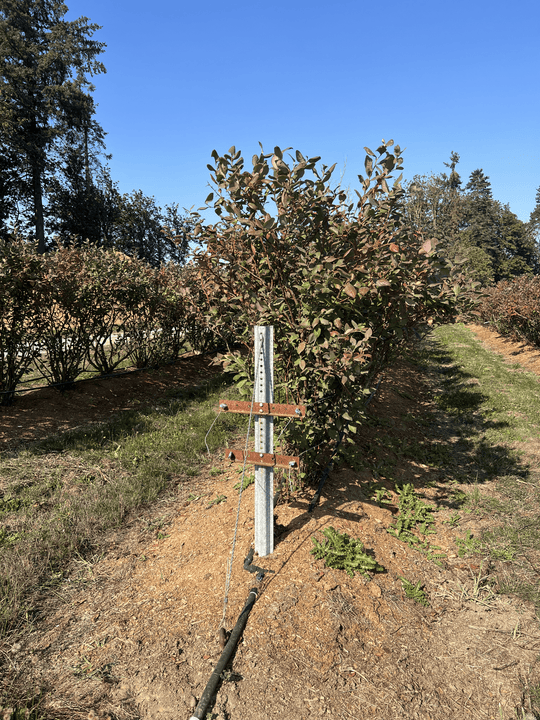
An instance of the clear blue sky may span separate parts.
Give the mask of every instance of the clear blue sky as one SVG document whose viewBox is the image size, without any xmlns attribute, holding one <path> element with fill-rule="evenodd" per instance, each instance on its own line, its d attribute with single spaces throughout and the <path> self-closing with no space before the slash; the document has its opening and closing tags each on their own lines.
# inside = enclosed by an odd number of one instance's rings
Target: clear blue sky
<svg viewBox="0 0 540 720">
<path fill-rule="evenodd" d="M 443 171 L 452 150 L 462 157 L 458 169 L 465 185 L 472 170 L 481 167 L 491 180 L 494 198 L 506 204 L 525 222 L 529 217 L 540 182 L 540 0 L 389 0 L 378 3 L 349 0 L 326 2 L 299 0 L 231 0 L 225 3 L 214 0 L 66 0 L 69 20 L 84 16 L 103 27 L 93 37 L 108 45 L 100 57 L 108 73 L 94 77 L 97 119 L 105 130 L 112 174 L 122 193 L 140 189 L 162 206 L 178 201 L 180 207 L 202 206 L 208 193 L 210 152 L 215 148 L 221 155 L 234 145 L 244 153 L 249 169 L 260 140 L 266 150 L 290 146 L 309 156 L 320 155 L 327 166 L 337 162 L 336 182 L 345 169 L 342 185 L 356 187 L 363 168 L 364 145 L 375 149 L 382 139 L 393 139 L 404 148 L 404 177 Z"/>
</svg>

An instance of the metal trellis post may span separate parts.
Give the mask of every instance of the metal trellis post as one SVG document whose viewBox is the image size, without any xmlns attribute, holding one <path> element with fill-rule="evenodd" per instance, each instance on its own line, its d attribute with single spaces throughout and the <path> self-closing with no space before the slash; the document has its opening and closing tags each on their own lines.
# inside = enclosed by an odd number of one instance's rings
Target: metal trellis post
<svg viewBox="0 0 540 720">
<path fill-rule="evenodd" d="M 273 510 L 273 487 L 274 467 L 300 470 L 300 460 L 298 456 L 275 455 L 273 448 L 273 435 L 274 417 L 286 417 L 292 419 L 301 419 L 305 417 L 306 409 L 304 405 L 274 404 L 273 333 L 273 326 L 254 326 L 255 385 L 253 402 L 219 400 L 219 411 L 246 414 L 254 413 L 255 419 L 255 452 L 228 448 L 224 454 L 233 463 L 249 463 L 255 465 L 255 552 L 261 557 L 271 554 L 274 549 Z"/>
<path fill-rule="evenodd" d="M 261 455 L 273 452 L 273 428 L 274 422 L 272 416 L 256 414 L 258 409 L 262 410 L 265 403 L 274 403 L 273 346 L 273 326 L 255 326 L 255 359 L 257 364 L 255 368 L 255 402 L 254 406 L 255 422 L 255 452 Z M 274 549 L 273 514 L 273 488 L 274 472 L 273 467 L 255 465 L 255 551 L 261 557 L 271 554 Z"/>
</svg>

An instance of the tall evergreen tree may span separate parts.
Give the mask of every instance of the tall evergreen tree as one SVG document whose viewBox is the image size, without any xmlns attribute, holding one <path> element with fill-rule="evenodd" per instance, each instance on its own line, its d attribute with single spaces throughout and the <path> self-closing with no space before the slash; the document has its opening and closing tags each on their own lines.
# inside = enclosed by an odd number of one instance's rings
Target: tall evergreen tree
<svg viewBox="0 0 540 720">
<path fill-rule="evenodd" d="M 533 211 L 529 224 L 523 223 L 505 206 L 493 199 L 489 178 L 479 169 L 472 172 L 464 190 L 461 186 L 461 179 L 456 169 L 459 162 L 459 155 L 452 151 L 449 162 L 444 163 L 451 172 L 427 176 L 415 176 L 406 188 L 404 199 L 404 213 L 415 229 L 439 240 L 438 249 L 440 254 L 454 262 L 465 261 L 464 268 L 474 279 L 486 284 L 525 273 L 540 273 L 540 250 L 534 238 L 534 222 L 540 233 L 540 187 L 537 196 L 537 210 Z"/>
<path fill-rule="evenodd" d="M 507 279 L 524 274 L 540 274 L 540 253 L 529 226 L 518 218 L 515 214 L 511 212 L 509 206 L 499 206 L 498 229 L 500 233 L 500 246 L 502 250 L 502 258 L 494 272 L 496 280 Z"/>
<path fill-rule="evenodd" d="M 443 165 L 450 168 L 450 173 L 447 180 L 447 209 L 445 215 L 445 230 L 449 239 L 449 244 L 455 242 L 459 231 L 463 222 L 463 203 L 461 183 L 461 178 L 456 168 L 461 156 L 452 150 L 450 157 L 450 162 Z"/>
<path fill-rule="evenodd" d="M 488 284 L 496 280 L 495 269 L 503 259 L 497 229 L 497 205 L 493 199 L 490 180 L 481 169 L 476 169 L 470 175 L 469 180 L 465 188 L 466 193 L 464 214 L 465 228 L 460 238 L 459 251 L 468 262 L 469 270 L 473 276 L 484 284 Z"/>
<path fill-rule="evenodd" d="M 17 159 L 12 149 L 4 142 L 0 135 L 0 239 L 7 240 L 10 235 L 10 221 L 14 224 L 18 224 L 19 216 L 19 197 L 21 189 L 21 185 L 17 168 Z"/>
<path fill-rule="evenodd" d="M 503 205 L 493 199 L 489 178 L 480 170 L 474 170 L 465 189 L 469 192 L 466 197 L 466 229 L 462 234 L 461 247 L 464 256 L 469 262 L 470 271 L 477 279 L 486 284 L 526 273 L 538 273 L 540 269 L 540 255 L 529 228 L 513 213 L 507 205 Z"/>
<path fill-rule="evenodd" d="M 60 0 L 0 0 L 0 128 L 3 142 L 16 156 L 17 168 L 23 179 L 21 193 L 27 204 L 28 221 L 34 226 L 39 251 L 44 252 L 46 248 L 45 234 L 44 187 L 51 173 L 51 153 L 55 142 L 70 129 L 83 126 L 90 121 L 87 90 L 93 90 L 87 76 L 106 71 L 104 66 L 95 59 L 104 50 L 104 44 L 89 39 L 100 26 L 89 23 L 85 16 L 70 22 L 63 19 L 69 8 Z"/>
<path fill-rule="evenodd" d="M 538 242 L 540 242 L 540 188 L 539 186 L 536 192 L 535 203 L 535 207 L 531 213 L 529 221 L 529 225 L 531 232 Z"/>
<path fill-rule="evenodd" d="M 59 232 L 65 241 L 79 243 L 87 240 L 96 245 L 104 245 L 104 236 L 102 224 L 103 210 L 102 203 L 106 201 L 96 182 L 97 177 L 104 179 L 105 172 L 100 159 L 101 154 L 108 160 L 113 156 L 104 154 L 105 147 L 103 130 L 92 118 L 93 112 L 93 99 L 87 95 L 88 110 L 81 112 L 81 122 L 67 129 L 56 142 L 55 163 L 57 171 L 47 185 L 49 225 L 52 230 Z"/>
</svg>

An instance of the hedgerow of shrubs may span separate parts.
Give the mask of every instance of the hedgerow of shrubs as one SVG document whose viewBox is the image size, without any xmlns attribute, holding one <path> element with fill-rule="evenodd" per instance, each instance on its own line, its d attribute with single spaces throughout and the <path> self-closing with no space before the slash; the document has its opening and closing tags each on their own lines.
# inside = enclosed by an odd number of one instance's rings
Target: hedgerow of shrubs
<svg viewBox="0 0 540 720">
<path fill-rule="evenodd" d="M 366 147 L 365 176 L 359 176 L 362 190 L 353 202 L 342 189 L 330 187 L 333 168 L 318 167 L 319 157 L 307 159 L 298 151 L 288 164 L 278 146 L 273 153 L 252 156 L 253 170 L 245 169 L 242 154 L 233 147 L 222 157 L 213 151 L 214 164 L 209 166 L 214 191 L 206 199 L 220 219 L 214 224 L 206 225 L 201 220 L 195 231 L 203 247 L 195 256 L 207 309 L 206 322 L 217 330 L 236 328 L 236 338 L 245 348 L 222 356 L 224 367 L 236 371 L 236 380 L 250 397 L 253 377 L 253 325 L 274 325 L 276 401 L 307 404 L 306 421 L 288 425 L 283 434 L 287 443 L 303 456 L 307 468 L 314 468 L 320 444 L 346 437 L 352 441 L 362 422 L 365 400 L 376 376 L 414 332 L 435 322 L 451 322 L 472 304 L 471 292 L 451 278 L 449 269 L 439 258 L 432 242 L 414 233 L 404 221 L 400 210 L 401 189 L 398 178 L 390 190 L 391 172 L 402 169 L 401 149 L 383 141 L 376 154 Z"/>
<path fill-rule="evenodd" d="M 494 286 L 486 290 L 478 311 L 481 318 L 502 334 L 517 337 L 525 340 L 540 347 L 540 277 L 526 274 L 510 280 L 502 280 Z"/>
<path fill-rule="evenodd" d="M 52 385 L 65 389 L 88 369 L 106 375 L 126 361 L 139 368 L 154 366 L 174 360 L 184 348 L 207 349 L 214 336 L 199 325 L 198 287 L 189 285 L 194 278 L 193 269 L 169 265 L 155 270 L 137 258 L 87 244 L 81 247 L 61 247 L 46 255 L 38 255 L 30 243 L 15 238 L 0 245 L 0 404 L 9 404 L 14 398 L 16 389 L 25 375 L 35 370 Z"/>
<path fill-rule="evenodd" d="M 42 312 L 42 292 L 44 269 L 42 260 L 29 245 L 17 240 L 1 245 L 0 266 L 0 391 L 4 393 L 0 397 L 0 403 L 6 404 L 12 401 L 17 385 L 39 355 L 43 336 L 46 328 L 46 318 Z"/>
</svg>

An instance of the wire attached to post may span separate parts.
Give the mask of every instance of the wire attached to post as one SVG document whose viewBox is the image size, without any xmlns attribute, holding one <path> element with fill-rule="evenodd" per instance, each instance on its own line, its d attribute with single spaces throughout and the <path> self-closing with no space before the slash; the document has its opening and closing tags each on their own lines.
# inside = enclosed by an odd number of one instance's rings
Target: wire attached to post
<svg viewBox="0 0 540 720">
<path fill-rule="evenodd" d="M 245 444 L 244 459 L 240 483 L 239 499 L 238 501 L 235 528 L 232 544 L 231 555 L 228 561 L 225 588 L 225 592 L 222 618 L 218 630 L 224 626 L 228 601 L 228 596 L 236 543 L 242 495 L 244 487 L 244 480 L 251 425 L 255 401 L 256 383 L 256 379 L 254 376 L 254 381 L 251 406 Z"/>
<path fill-rule="evenodd" d="M 206 434 L 205 439 L 205 443 L 207 451 L 207 455 L 211 455 L 209 447 L 207 443 L 207 439 L 211 431 L 218 419 L 221 415 L 224 409 L 220 407 L 220 411 L 216 417 L 215 418 Z"/>
</svg>

